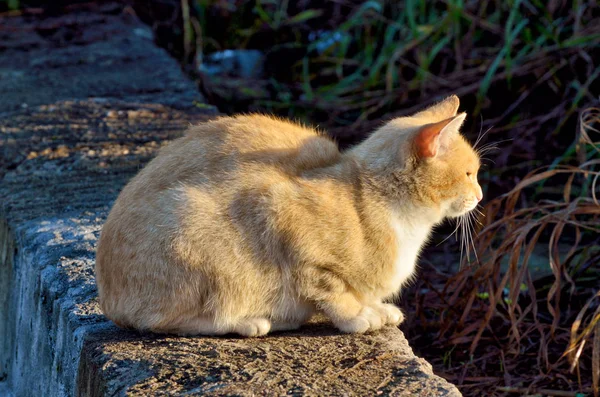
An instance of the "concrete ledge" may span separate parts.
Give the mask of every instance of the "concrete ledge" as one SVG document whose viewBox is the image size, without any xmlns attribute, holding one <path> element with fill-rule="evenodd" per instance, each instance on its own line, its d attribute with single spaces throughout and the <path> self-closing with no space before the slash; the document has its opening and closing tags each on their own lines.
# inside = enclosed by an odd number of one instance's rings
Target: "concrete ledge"
<svg viewBox="0 0 600 397">
<path fill-rule="evenodd" d="M 26 154 L 26 159 L 4 175 L 0 189 L 0 197 L 3 204 L 2 251 L 8 253 L 0 268 L 0 279 L 9 281 L 8 297 L 3 299 L 0 315 L 4 345 L 0 357 L 1 371 L 8 379 L 16 395 L 51 396 L 74 395 L 80 355 L 84 337 L 95 330 L 113 326 L 100 313 L 97 303 L 93 268 L 96 242 L 104 219 L 120 188 L 165 142 L 179 135 L 189 122 L 197 122 L 208 117 L 200 113 L 184 113 L 168 107 L 93 100 L 89 101 L 66 102 L 15 112 L 0 119 L 1 146 L 6 145 L 8 131 L 16 131 L 25 138 L 19 148 L 23 149 L 29 141 L 38 141 L 42 145 Z M 76 114 L 78 128 L 73 128 Z"/>
<path fill-rule="evenodd" d="M 440 378 L 433 375 L 431 367 L 425 360 L 415 357 L 402 333 L 398 329 L 390 327 L 371 335 L 350 336 L 341 334 L 329 324 L 316 322 L 295 332 L 279 333 L 263 338 L 246 339 L 236 338 L 180 338 L 143 335 L 106 330 L 106 334 L 96 333 L 85 340 L 80 369 L 79 386 L 84 395 L 119 395 L 123 393 L 140 396 L 162 394 L 191 395 L 340 395 L 390 395 L 423 396 L 458 395 L 456 389 Z"/>
<path fill-rule="evenodd" d="M 282 333 L 259 339 L 216 338 L 179 338 L 142 334 L 119 330 L 98 311 L 94 275 L 94 253 L 101 226 L 115 197 L 129 178 L 153 156 L 158 148 L 181 133 L 189 123 L 202 121 L 216 113 L 210 106 L 202 105 L 202 98 L 166 53 L 153 45 L 144 26 L 129 15 L 121 13 L 119 5 L 106 5 L 92 13 L 82 8 L 62 17 L 44 19 L 10 18 L 0 20 L 3 52 L 0 56 L 0 92 L 13 91 L 0 99 L 0 351 L 0 390 L 20 396 L 195 395 L 234 395 L 277 394 L 308 395 L 378 394 L 387 395 L 459 395 L 456 388 L 433 374 L 428 363 L 414 356 L 402 333 L 394 327 L 372 335 L 354 336 L 342 335 L 325 323 L 311 324 L 293 333 Z"/>
</svg>

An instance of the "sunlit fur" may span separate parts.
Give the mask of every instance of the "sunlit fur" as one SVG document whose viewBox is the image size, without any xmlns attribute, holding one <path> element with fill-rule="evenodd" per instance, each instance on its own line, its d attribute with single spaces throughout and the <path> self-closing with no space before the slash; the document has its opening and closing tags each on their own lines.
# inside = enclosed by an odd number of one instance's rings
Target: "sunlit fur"
<svg viewBox="0 0 600 397">
<path fill-rule="evenodd" d="M 171 143 L 123 189 L 105 224 L 98 247 L 96 271 L 100 302 L 103 312 L 118 325 L 157 332 L 218 335 L 232 332 L 247 336 L 263 335 L 270 331 L 296 328 L 320 310 L 343 332 L 363 332 L 403 321 L 401 310 L 383 301 L 394 296 L 414 272 L 416 260 L 433 227 L 447 217 L 458 217 L 474 209 L 482 193 L 476 179 L 479 157 L 458 132 L 465 115 L 457 115 L 458 99 L 455 95 L 415 115 L 390 121 L 353 149 L 341 154 L 334 142 L 312 129 L 262 115 L 224 117 L 190 128 L 186 136 Z M 424 130 L 437 139 L 423 140 Z"/>
</svg>

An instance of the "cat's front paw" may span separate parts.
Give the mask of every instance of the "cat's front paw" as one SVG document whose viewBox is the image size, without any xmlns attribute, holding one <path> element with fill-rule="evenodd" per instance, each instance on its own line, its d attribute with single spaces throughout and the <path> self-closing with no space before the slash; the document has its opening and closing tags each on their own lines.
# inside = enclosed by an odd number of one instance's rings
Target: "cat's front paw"
<svg viewBox="0 0 600 397">
<path fill-rule="evenodd" d="M 384 303 L 378 303 L 373 306 L 374 310 L 378 312 L 383 318 L 386 325 L 397 325 L 401 324 L 404 320 L 404 316 L 402 312 L 399 308 L 392 304 Z"/>
<path fill-rule="evenodd" d="M 357 316 L 347 320 L 339 321 L 335 324 L 337 328 L 346 333 L 364 333 L 371 330 L 375 330 L 379 329 L 384 325 L 382 316 L 376 311 L 369 307 L 365 306 Z"/>
</svg>

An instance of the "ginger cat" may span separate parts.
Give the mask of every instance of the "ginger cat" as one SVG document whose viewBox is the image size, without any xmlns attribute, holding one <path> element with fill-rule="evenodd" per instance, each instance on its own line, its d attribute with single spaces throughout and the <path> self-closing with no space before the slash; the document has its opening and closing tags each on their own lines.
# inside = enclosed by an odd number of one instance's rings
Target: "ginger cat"
<svg viewBox="0 0 600 397">
<path fill-rule="evenodd" d="M 480 158 L 458 131 L 467 114 L 457 114 L 459 98 L 452 96 L 413 116 L 393 119 L 353 149 L 341 153 L 334 142 L 312 129 L 262 115 L 224 117 L 190 128 L 187 135 L 171 143 L 126 186 L 117 199 L 103 229 L 98 247 L 96 270 L 100 304 L 105 314 L 119 326 L 164 333 L 217 335 L 236 333 L 245 336 L 261 336 L 270 331 L 296 329 L 316 312 L 322 312 L 342 332 L 361 333 L 403 321 L 403 313 L 394 305 L 383 302 L 398 293 L 401 286 L 413 276 L 417 258 L 433 227 L 447 217 L 457 217 L 474 209 L 483 196 L 476 177 Z"/>
</svg>

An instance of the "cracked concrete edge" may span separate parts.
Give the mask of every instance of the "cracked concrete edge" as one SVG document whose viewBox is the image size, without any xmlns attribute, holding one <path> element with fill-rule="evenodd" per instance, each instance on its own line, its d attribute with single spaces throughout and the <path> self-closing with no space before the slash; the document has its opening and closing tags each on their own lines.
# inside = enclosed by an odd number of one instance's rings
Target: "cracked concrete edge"
<svg viewBox="0 0 600 397">
<path fill-rule="evenodd" d="M 104 335 L 96 332 L 85 345 L 82 354 L 78 387 L 85 395 L 123 395 L 138 396 L 167 394 L 176 395 L 299 395 L 308 396 L 331 395 L 456 396 L 461 395 L 454 386 L 433 374 L 431 367 L 426 361 L 414 355 L 403 335 L 397 328 L 389 327 L 376 333 L 365 335 L 342 335 L 321 318 L 295 332 L 277 333 L 264 338 L 244 339 L 232 337 L 210 338 L 179 338 L 118 332 L 106 327 Z M 137 369 L 134 371 L 121 371 L 124 367 Z"/>
</svg>

